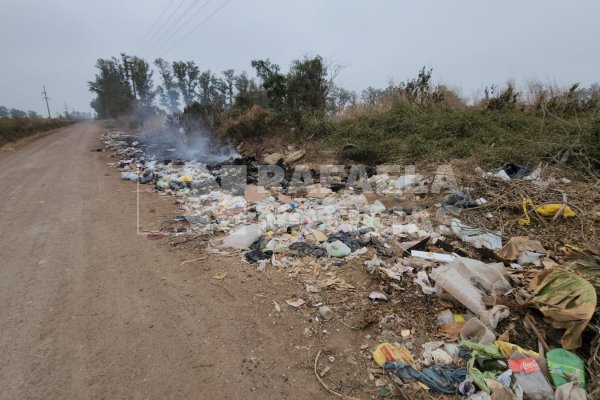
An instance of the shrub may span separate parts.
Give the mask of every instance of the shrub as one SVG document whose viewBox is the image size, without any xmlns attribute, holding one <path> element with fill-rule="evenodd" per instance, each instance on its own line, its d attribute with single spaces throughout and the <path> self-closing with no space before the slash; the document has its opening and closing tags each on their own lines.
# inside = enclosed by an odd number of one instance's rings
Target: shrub
<svg viewBox="0 0 600 400">
<path fill-rule="evenodd" d="M 75 121 L 71 121 L 59 119 L 41 119 L 21 118 L 17 119 L 7 118 L 0 118 L 0 145 L 10 143 L 37 133 L 46 131 L 70 125 Z"/>
</svg>

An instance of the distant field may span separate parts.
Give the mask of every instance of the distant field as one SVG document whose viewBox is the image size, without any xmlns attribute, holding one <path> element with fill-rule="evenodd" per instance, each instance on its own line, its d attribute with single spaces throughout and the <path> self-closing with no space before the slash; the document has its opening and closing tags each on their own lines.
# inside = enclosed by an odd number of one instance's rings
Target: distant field
<svg viewBox="0 0 600 400">
<path fill-rule="evenodd" d="M 73 121 L 58 119 L 36 119 L 24 118 L 20 119 L 6 118 L 0 118 L 0 145 L 2 145 L 13 142 L 19 139 L 38 133 L 70 125 L 74 123 Z"/>
</svg>

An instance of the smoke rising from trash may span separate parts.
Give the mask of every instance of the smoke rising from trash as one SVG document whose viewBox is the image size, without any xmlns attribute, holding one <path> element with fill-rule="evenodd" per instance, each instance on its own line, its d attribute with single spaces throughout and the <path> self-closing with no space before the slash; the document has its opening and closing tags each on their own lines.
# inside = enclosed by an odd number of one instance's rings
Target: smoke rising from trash
<svg viewBox="0 0 600 400">
<path fill-rule="evenodd" d="M 175 117 L 168 118 L 162 115 L 145 115 L 139 129 L 139 141 L 145 148 L 145 153 L 158 159 L 177 161 L 195 161 L 210 165 L 215 165 L 229 160 L 233 160 L 240 157 L 239 153 L 227 143 L 221 143 L 217 141 L 213 133 L 209 130 L 200 126 L 187 126 Z"/>
</svg>

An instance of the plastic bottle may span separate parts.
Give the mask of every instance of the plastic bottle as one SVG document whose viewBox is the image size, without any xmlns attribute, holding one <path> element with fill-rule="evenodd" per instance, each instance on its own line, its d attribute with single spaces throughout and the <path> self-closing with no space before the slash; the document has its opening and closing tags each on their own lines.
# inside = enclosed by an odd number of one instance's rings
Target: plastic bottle
<svg viewBox="0 0 600 400">
<path fill-rule="evenodd" d="M 435 280 L 436 284 L 451 295 L 458 301 L 471 311 L 478 315 L 485 314 L 487 313 L 486 307 L 483 303 L 481 293 L 473 284 L 459 273 L 455 268 L 440 267 L 431 271 L 431 278 Z"/>
<path fill-rule="evenodd" d="M 490 330 L 477 318 L 472 318 L 463 326 L 460 332 L 460 336 L 462 340 L 469 340 L 481 344 L 491 344 L 495 342 L 496 337 L 494 333 Z"/>
<path fill-rule="evenodd" d="M 459 272 L 458 268 L 454 268 L 450 265 L 445 265 L 434 269 L 431 273 L 431 278 L 435 280 L 436 286 L 441 288 L 466 307 L 471 311 L 479 316 L 481 321 L 488 326 L 495 329 L 499 320 L 508 316 L 509 312 L 507 307 L 502 305 L 495 306 L 489 311 L 482 300 L 482 293 L 476 288 L 472 282 Z"/>
<path fill-rule="evenodd" d="M 508 361 L 514 377 L 521 388 L 526 398 L 532 400 L 554 400 L 554 393 L 552 388 L 542 372 L 540 367 L 537 362 L 533 357 L 528 356 L 515 352 Z"/>
</svg>

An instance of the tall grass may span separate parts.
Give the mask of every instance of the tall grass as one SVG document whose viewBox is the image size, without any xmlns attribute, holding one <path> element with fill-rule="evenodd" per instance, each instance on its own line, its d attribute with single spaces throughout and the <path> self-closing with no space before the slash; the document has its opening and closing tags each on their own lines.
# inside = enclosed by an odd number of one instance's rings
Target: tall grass
<svg viewBox="0 0 600 400">
<path fill-rule="evenodd" d="M 51 130 L 72 124 L 75 122 L 61 119 L 51 119 L 13 118 L 0 118 L 0 145 L 10 143 L 37 133 Z"/>
<path fill-rule="evenodd" d="M 569 151 L 579 165 L 584 157 L 587 168 L 600 169 L 600 90 L 580 89 L 576 85 L 563 89 L 553 85 L 530 84 L 528 93 L 519 92 L 510 82 L 505 88 L 491 87 L 485 91 L 486 96 L 474 105 L 468 105 L 452 90 L 444 86 L 430 87 L 423 91 L 424 101 L 419 102 L 411 101 L 402 90 L 390 91 L 378 101 L 370 104 L 362 103 L 347 109 L 326 121 L 315 123 L 310 129 L 317 142 L 317 148 L 337 149 L 346 157 L 357 161 L 375 163 L 412 163 L 429 160 L 443 162 L 455 159 L 473 158 L 488 166 L 497 166 L 509 161 L 520 163 L 533 164 L 544 160 L 551 161 L 559 151 Z"/>
<path fill-rule="evenodd" d="M 237 142 L 249 140 L 267 145 L 273 136 L 282 135 L 285 142 L 299 142 L 316 153 L 325 155 L 337 154 L 341 161 L 348 160 L 373 165 L 384 163 L 446 162 L 456 159 L 471 159 L 486 167 L 499 166 L 507 162 L 535 165 L 541 161 L 568 163 L 570 167 L 598 176 L 600 168 L 600 85 L 593 85 L 589 88 L 581 88 L 576 84 L 562 89 L 556 85 L 531 82 L 526 89 L 517 88 L 511 81 L 502 87 L 494 86 L 485 89 L 483 98 L 470 102 L 462 98 L 456 90 L 444 85 L 433 85 L 430 79 L 431 71 L 422 69 L 417 78 L 382 89 L 370 88 L 363 92 L 362 101 L 346 107 L 332 115 L 318 116 L 304 115 L 302 127 L 289 125 L 284 130 L 281 121 L 271 118 L 271 111 L 254 108 L 238 118 L 225 118 L 220 134 Z"/>
</svg>

